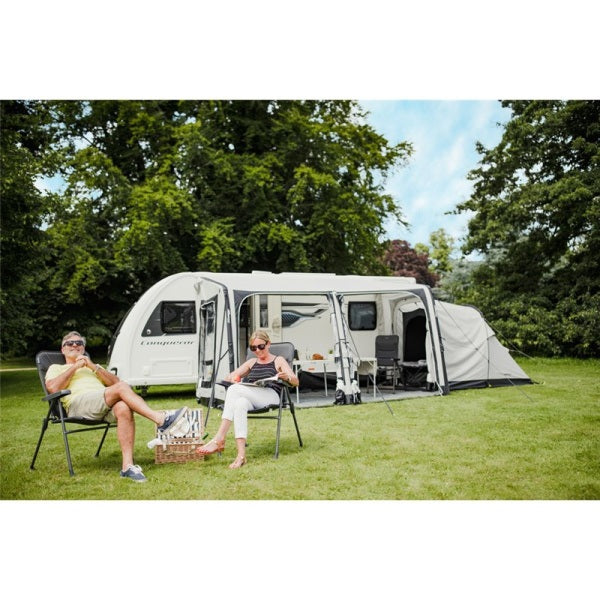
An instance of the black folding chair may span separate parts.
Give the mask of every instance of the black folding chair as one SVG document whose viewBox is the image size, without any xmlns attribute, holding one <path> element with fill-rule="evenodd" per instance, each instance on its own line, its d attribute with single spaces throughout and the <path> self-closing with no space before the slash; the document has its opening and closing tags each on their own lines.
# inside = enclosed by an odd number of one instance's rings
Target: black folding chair
<svg viewBox="0 0 600 600">
<path fill-rule="evenodd" d="M 67 461 L 70 475 L 74 475 L 68 439 L 69 434 L 98 430 L 104 430 L 99 445 L 94 457 L 98 457 L 109 429 L 116 426 L 116 423 L 111 423 L 104 420 L 94 420 L 72 417 L 68 417 L 60 399 L 69 394 L 70 390 L 62 390 L 49 395 L 46 387 L 45 378 L 48 368 L 53 364 L 65 364 L 64 355 L 57 351 L 41 351 L 36 356 L 36 363 L 41 383 L 45 396 L 42 400 L 48 403 L 48 412 L 42 423 L 42 428 L 30 467 L 33 470 L 41 445 L 44 436 L 49 424 L 60 424 L 64 442 Z M 82 426 L 74 429 L 67 428 L 70 424 Z"/>
<path fill-rule="evenodd" d="M 375 341 L 375 354 L 377 361 L 378 372 L 381 372 L 385 380 L 389 380 L 391 371 L 392 390 L 396 390 L 398 378 L 400 374 L 399 361 L 399 335 L 377 335 Z"/>
<path fill-rule="evenodd" d="M 304 447 L 296 417 L 294 404 L 289 393 L 290 386 L 281 380 L 282 388 L 279 397 L 279 402 L 259 409 L 253 409 L 248 411 L 248 418 L 253 419 L 272 419 L 277 421 L 276 437 L 275 458 L 279 457 L 280 438 L 281 422 L 283 409 L 289 409 L 293 419 L 300 447 Z M 294 357 L 294 345 L 289 342 L 271 343 L 270 349 L 271 353 L 277 356 L 281 356 L 285 358 L 291 368 Z M 217 382 L 216 385 L 223 385 L 227 386 L 232 385 L 227 382 Z M 246 360 L 252 357 L 253 353 L 248 349 Z M 277 415 L 267 414 L 273 411 L 277 411 Z M 213 407 L 222 409 L 222 405 Z M 210 412 L 210 405 L 208 408 Z"/>
</svg>

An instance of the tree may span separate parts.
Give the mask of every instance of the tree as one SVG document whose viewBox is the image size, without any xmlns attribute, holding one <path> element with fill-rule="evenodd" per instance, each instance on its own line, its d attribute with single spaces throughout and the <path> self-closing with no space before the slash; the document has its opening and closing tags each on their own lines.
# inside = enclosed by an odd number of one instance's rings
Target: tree
<svg viewBox="0 0 600 600">
<path fill-rule="evenodd" d="M 461 262 L 452 259 L 451 255 L 454 250 L 454 238 L 447 234 L 442 227 L 430 234 L 429 240 L 431 247 L 423 243 L 417 243 L 414 249 L 417 254 L 425 254 L 428 258 L 428 269 L 434 273 L 437 277 L 435 295 L 442 300 L 452 300 L 454 297 L 454 288 L 461 285 L 460 280 L 464 278 L 465 270 L 461 268 L 462 266 Z M 458 277 L 452 279 L 452 272 L 456 265 L 459 267 L 461 272 Z"/>
<path fill-rule="evenodd" d="M 380 260 L 384 222 L 391 216 L 402 223 L 402 213 L 384 189 L 387 174 L 403 164 L 413 149 L 406 143 L 392 145 L 366 124 L 365 113 L 352 101 L 115 101 L 65 101 L 32 103 L 36 110 L 49 116 L 42 129 L 51 141 L 51 151 L 62 157 L 55 170 L 64 184 L 44 197 L 51 209 L 42 226 L 30 224 L 45 240 L 36 257 L 44 263 L 33 272 L 41 293 L 32 300 L 44 308 L 34 321 L 38 346 L 56 342 L 65 326 L 87 332 L 93 344 L 105 344 L 128 308 L 149 286 L 167 275 L 184 270 L 249 271 L 253 269 L 331 271 L 342 273 L 381 273 L 385 270 Z"/>
<path fill-rule="evenodd" d="M 48 200 L 37 186 L 37 179 L 46 172 L 50 139 L 45 127 L 48 116 L 33 103 L 22 101 L 1 101 L 0 106 L 0 146 L 1 248 L 0 253 L 2 261 L 0 301 L 2 316 L 1 341 L 3 354 L 22 353 L 27 349 L 27 340 L 36 334 L 35 317 L 37 309 L 34 299 L 34 294 L 39 285 L 38 274 L 43 269 L 42 252 L 44 244 L 44 233 L 42 226 L 50 208 Z"/>
<path fill-rule="evenodd" d="M 480 265 L 480 261 L 470 260 L 463 256 L 456 259 L 450 259 L 450 267 L 449 271 L 443 274 L 438 285 L 435 290 L 435 294 L 438 299 L 455 303 L 468 302 L 480 307 L 474 300 L 467 300 L 473 287 L 474 272 Z"/>
<path fill-rule="evenodd" d="M 429 270 L 429 256 L 425 253 L 420 253 L 411 248 L 410 244 L 403 240 L 394 240 L 388 243 L 383 255 L 383 262 L 394 276 L 414 277 L 417 283 L 424 284 L 434 287 L 439 280 L 439 275 Z"/>
<path fill-rule="evenodd" d="M 492 319 L 505 324 L 510 323 L 515 335 L 519 328 L 529 333 L 518 340 L 522 348 L 541 353 L 597 356 L 599 352 L 600 328 L 597 318 L 592 317 L 599 305 L 599 282 L 597 259 L 600 253 L 600 101 L 507 101 L 502 104 L 512 109 L 512 118 L 505 126 L 502 139 L 496 147 L 489 150 L 478 144 L 481 165 L 468 175 L 475 182 L 472 196 L 457 207 L 457 212 L 475 211 L 463 249 L 466 253 L 475 250 L 486 256 L 486 262 L 475 274 L 473 292 L 481 296 Z"/>
<path fill-rule="evenodd" d="M 230 221 L 236 234 L 233 240 L 240 252 L 233 252 L 230 245 L 224 257 L 234 262 L 221 265 L 224 270 L 248 270 L 253 269 L 331 271 L 342 273 L 364 273 L 381 270 L 379 237 L 384 233 L 384 221 L 389 215 L 402 222 L 402 216 L 390 195 L 383 193 L 386 174 L 410 156 L 411 146 L 405 143 L 392 146 L 364 122 L 365 116 L 356 103 L 348 101 L 262 101 L 240 102 L 202 102 L 194 120 L 182 128 L 181 150 L 177 162 L 177 171 L 181 173 L 184 185 L 194 196 L 204 222 Z"/>
<path fill-rule="evenodd" d="M 454 249 L 454 238 L 448 234 L 442 227 L 430 234 L 429 240 L 431 245 L 430 257 L 433 265 L 433 270 L 441 276 L 448 274 L 453 270 L 453 264 L 451 256 Z"/>
</svg>

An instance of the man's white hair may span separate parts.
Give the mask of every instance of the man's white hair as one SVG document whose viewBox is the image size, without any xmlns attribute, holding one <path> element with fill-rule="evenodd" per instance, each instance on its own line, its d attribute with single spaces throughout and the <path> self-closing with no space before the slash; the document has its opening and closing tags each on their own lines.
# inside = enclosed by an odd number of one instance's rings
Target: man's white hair
<svg viewBox="0 0 600 600">
<path fill-rule="evenodd" d="M 84 344 L 85 347 L 86 345 L 86 338 L 76 331 L 71 331 L 64 336 L 61 343 L 61 347 L 63 346 L 66 341 L 73 337 L 77 337 L 81 338 Z"/>
</svg>

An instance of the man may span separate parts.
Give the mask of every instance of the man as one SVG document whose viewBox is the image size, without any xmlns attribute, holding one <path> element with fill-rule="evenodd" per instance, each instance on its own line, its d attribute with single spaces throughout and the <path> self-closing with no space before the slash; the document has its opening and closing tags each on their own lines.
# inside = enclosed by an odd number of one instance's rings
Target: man
<svg viewBox="0 0 600 600">
<path fill-rule="evenodd" d="M 119 476 L 143 483 L 147 480 L 139 466 L 134 464 L 133 451 L 135 436 L 134 412 L 154 422 L 161 434 L 174 431 L 187 414 L 188 408 L 184 407 L 175 411 L 155 411 L 125 382 L 99 365 L 93 363 L 85 353 L 86 339 L 76 331 L 71 331 L 64 336 L 60 349 L 65 358 L 65 365 L 54 364 L 49 367 L 46 376 L 46 388 L 50 394 L 68 388 L 72 393 L 61 399 L 67 412 L 68 416 L 117 422 L 117 437 L 122 451 L 122 469 Z"/>
</svg>

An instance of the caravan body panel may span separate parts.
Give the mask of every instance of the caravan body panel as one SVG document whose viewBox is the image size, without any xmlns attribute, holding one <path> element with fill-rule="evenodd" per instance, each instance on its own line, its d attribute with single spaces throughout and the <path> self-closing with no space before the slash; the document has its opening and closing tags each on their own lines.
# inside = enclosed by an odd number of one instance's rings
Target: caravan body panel
<svg viewBox="0 0 600 600">
<path fill-rule="evenodd" d="M 129 312 L 113 338 L 110 349 L 108 369 L 133 386 L 165 385 L 175 383 L 196 384 L 198 375 L 197 360 L 198 352 L 197 305 L 195 287 L 197 277 L 192 273 L 181 273 L 163 279 L 147 290 Z"/>
</svg>

